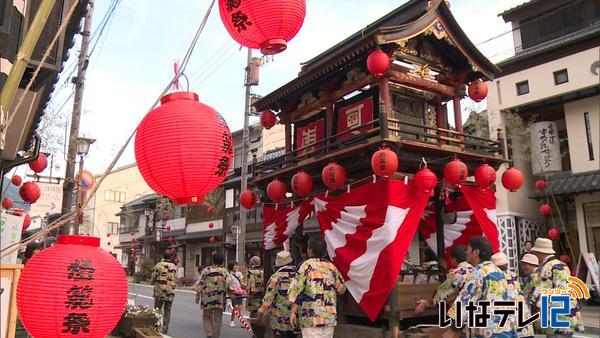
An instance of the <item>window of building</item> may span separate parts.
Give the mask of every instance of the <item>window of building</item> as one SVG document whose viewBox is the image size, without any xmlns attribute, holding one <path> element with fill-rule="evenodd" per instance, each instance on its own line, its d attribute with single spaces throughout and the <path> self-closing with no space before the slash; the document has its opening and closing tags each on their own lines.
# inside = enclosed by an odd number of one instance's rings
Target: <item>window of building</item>
<svg viewBox="0 0 600 338">
<path fill-rule="evenodd" d="M 594 156 L 592 140 L 591 125 L 590 127 L 589 113 L 585 111 L 584 116 L 584 120 L 586 132 L 588 147 L 589 160 L 592 161 L 594 160 Z"/>
<path fill-rule="evenodd" d="M 563 69 L 561 70 L 553 72 L 555 85 L 559 85 L 568 82 L 568 74 L 567 69 Z"/>
<path fill-rule="evenodd" d="M 107 233 L 114 234 L 119 234 L 119 223 L 117 222 L 108 222 L 107 225 Z"/>
<path fill-rule="evenodd" d="M 105 201 L 109 201 L 125 203 L 126 199 L 126 193 L 124 192 L 119 191 L 107 190 L 105 193 Z"/>
<path fill-rule="evenodd" d="M 529 89 L 528 80 L 517 83 L 516 82 L 517 95 L 523 95 L 529 93 Z"/>
<path fill-rule="evenodd" d="M 200 255 L 198 254 L 196 255 L 195 256 L 195 267 L 199 267 L 200 265 Z"/>
</svg>

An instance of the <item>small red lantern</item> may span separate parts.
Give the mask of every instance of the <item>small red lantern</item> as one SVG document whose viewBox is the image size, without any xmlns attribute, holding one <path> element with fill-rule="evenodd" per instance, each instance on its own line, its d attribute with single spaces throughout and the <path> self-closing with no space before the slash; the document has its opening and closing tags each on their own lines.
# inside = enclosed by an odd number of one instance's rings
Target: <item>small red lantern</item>
<svg viewBox="0 0 600 338">
<path fill-rule="evenodd" d="M 479 79 L 478 80 L 471 82 L 468 87 L 468 91 L 469 97 L 473 100 L 477 102 L 479 102 L 486 98 L 488 93 L 488 88 L 487 84 Z"/>
<path fill-rule="evenodd" d="M 107 232 L 106 237 L 110 237 L 111 235 L 112 234 L 108 233 Z"/>
<path fill-rule="evenodd" d="M 198 95 L 191 92 L 176 92 L 161 97 L 161 106 L 147 114 L 137 128 L 135 140 L 135 155 L 139 170 L 147 184 L 157 193 L 174 199 L 175 204 L 203 204 L 205 195 L 218 186 L 227 175 L 233 154 L 233 140 L 226 122 L 216 110 L 198 101 Z"/>
<path fill-rule="evenodd" d="M 345 169 L 340 165 L 334 162 L 332 162 L 323 168 L 322 173 L 322 179 L 324 184 L 328 189 L 333 190 L 341 188 L 344 184 L 346 177 Z"/>
<path fill-rule="evenodd" d="M 173 236 L 169 236 L 168 238 L 168 242 L 171 243 L 175 242 L 174 241 L 174 237 Z"/>
<path fill-rule="evenodd" d="M 12 199 L 8 198 L 4 198 L 2 201 L 2 207 L 7 210 L 12 208 L 14 204 Z"/>
<path fill-rule="evenodd" d="M 522 186 L 524 181 L 524 177 L 520 170 L 519 170 L 511 166 L 508 170 L 503 173 L 502 178 L 502 183 L 505 188 L 512 192 L 516 191 Z"/>
<path fill-rule="evenodd" d="M 214 208 L 212 207 L 208 207 L 207 210 L 208 213 L 211 214 L 214 212 Z"/>
<path fill-rule="evenodd" d="M 284 183 L 278 179 L 275 179 L 267 185 L 267 194 L 271 200 L 277 203 L 281 201 L 286 195 L 287 189 Z"/>
<path fill-rule="evenodd" d="M 215 243 L 216 241 L 215 237 L 213 236 L 212 235 L 209 239 L 210 244 L 211 243 Z"/>
<path fill-rule="evenodd" d="M 170 231 L 171 229 L 171 228 L 168 224 L 165 228 L 166 231 Z"/>
<path fill-rule="evenodd" d="M 132 232 L 129 234 L 133 237 L 135 234 L 136 233 Z"/>
<path fill-rule="evenodd" d="M 175 265 L 179 265 L 180 261 L 179 258 L 176 258 L 174 262 Z"/>
<path fill-rule="evenodd" d="M 416 173 L 414 178 L 414 182 L 419 189 L 426 192 L 429 192 L 433 190 L 437 184 L 437 177 L 431 170 L 427 168 L 423 168 Z"/>
<path fill-rule="evenodd" d="M 367 59 L 367 68 L 372 75 L 378 78 L 384 77 L 385 73 L 388 69 L 390 65 L 391 61 L 389 55 L 379 49 L 377 49 L 370 53 Z"/>
<path fill-rule="evenodd" d="M 268 109 L 268 110 L 263 111 L 260 116 L 260 122 L 263 127 L 267 130 L 272 128 L 277 122 L 276 116 L 274 112 L 272 110 Z"/>
<path fill-rule="evenodd" d="M 24 217 L 22 228 L 22 231 L 26 231 L 27 229 L 31 224 L 32 220 L 29 214 L 27 212 Z"/>
<path fill-rule="evenodd" d="M 256 205 L 258 201 L 258 197 L 257 196 L 252 190 L 248 189 L 246 190 L 240 194 L 240 203 L 244 208 L 249 209 L 254 208 Z"/>
<path fill-rule="evenodd" d="M 95 237 L 75 236 L 59 236 L 55 245 L 32 256 L 21 273 L 16 291 L 17 305 L 19 317 L 29 334 L 36 337 L 62 337 L 74 335 L 85 337 L 106 337 L 118 323 L 124 311 L 128 292 L 127 280 L 122 267 L 114 257 L 100 248 L 100 239 Z"/>
<path fill-rule="evenodd" d="M 373 155 L 371 159 L 371 166 L 374 173 L 379 176 L 385 176 L 387 177 L 393 175 L 396 171 L 398 167 L 398 158 L 396 153 L 386 147 L 383 147 L 376 151 Z"/>
<path fill-rule="evenodd" d="M 47 158 L 45 154 L 41 153 L 40 153 L 36 160 L 29 162 L 29 166 L 34 172 L 39 173 L 43 172 L 47 166 Z"/>
<path fill-rule="evenodd" d="M 221 19 L 226 29 L 232 38 L 240 44 L 246 47 L 255 49 L 260 48 L 262 54 L 269 55 L 280 53 L 287 48 L 287 44 L 299 31 L 303 23 L 306 12 L 306 0 L 283 0 L 253 1 L 249 0 L 239 1 L 219 0 L 219 10 Z"/>
<path fill-rule="evenodd" d="M 464 183 L 468 175 L 468 170 L 467 166 L 463 162 L 458 159 L 454 159 L 454 160 L 450 162 L 445 166 L 444 171 L 444 177 L 450 184 L 457 185 Z"/>
<path fill-rule="evenodd" d="M 293 176 L 291 182 L 292 191 L 296 194 L 300 196 L 304 196 L 309 195 L 313 188 L 313 180 L 311 176 L 304 171 L 300 171 Z"/>
<path fill-rule="evenodd" d="M 175 254 L 177 253 L 177 248 L 172 248 L 171 251 L 174 255 Z"/>
<path fill-rule="evenodd" d="M 485 189 L 489 188 L 491 185 L 495 183 L 496 179 L 496 173 L 495 169 L 488 164 L 484 163 L 475 170 L 474 174 L 476 183 L 480 188 Z"/>
<path fill-rule="evenodd" d="M 110 246 L 111 244 L 111 242 L 107 242 L 107 245 Z"/>
<path fill-rule="evenodd" d="M 540 211 L 542 215 L 546 216 L 550 216 L 552 213 L 552 209 L 550 205 L 546 203 L 545 203 L 540 206 Z"/>
<path fill-rule="evenodd" d="M 544 191 L 546 189 L 547 183 L 544 179 L 540 179 L 536 181 L 535 185 L 537 190 L 542 191 Z"/>
<path fill-rule="evenodd" d="M 11 179 L 11 183 L 16 186 L 20 186 L 22 183 L 22 178 L 18 175 L 14 175 Z"/>
<path fill-rule="evenodd" d="M 559 238 L 559 231 L 555 228 L 550 228 L 548 231 L 548 238 L 552 240 L 555 240 Z"/>
<path fill-rule="evenodd" d="M 212 222 L 210 223 L 209 223 L 208 227 L 212 229 L 213 227 L 214 229 L 214 223 Z"/>
<path fill-rule="evenodd" d="M 41 192 L 40 188 L 38 184 L 34 182 L 26 182 L 20 187 L 19 192 L 20 195 L 23 200 L 31 204 L 35 203 L 39 198 L 41 196 Z"/>
</svg>

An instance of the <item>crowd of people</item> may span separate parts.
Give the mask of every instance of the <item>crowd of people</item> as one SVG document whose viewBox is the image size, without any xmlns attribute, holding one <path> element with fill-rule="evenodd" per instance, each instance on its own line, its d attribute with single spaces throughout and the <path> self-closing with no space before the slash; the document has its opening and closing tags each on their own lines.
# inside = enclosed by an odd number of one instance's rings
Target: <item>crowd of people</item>
<svg viewBox="0 0 600 338">
<path fill-rule="evenodd" d="M 541 327 L 538 319 L 525 324 L 518 318 L 535 318 L 542 306 L 542 295 L 546 289 L 567 289 L 567 279 L 571 274 L 568 266 L 556 258 L 552 241 L 546 238 L 538 238 L 520 260 L 521 281 L 515 272 L 508 269 L 508 257 L 502 252 L 493 254 L 491 245 L 485 237 L 473 237 L 467 246 L 455 245 L 450 252 L 450 265 L 454 266 L 429 300 L 424 298 L 417 302 L 415 312 L 422 313 L 431 305 L 447 306 L 447 315 L 451 324 L 445 336 L 461 336 L 469 329 L 474 336 L 487 337 L 494 335 L 509 337 L 530 337 L 535 334 L 558 335 L 569 335 L 584 330 L 577 300 L 572 298 L 569 313 L 558 315 L 558 320 L 570 323 L 566 328 Z M 275 264 L 276 271 L 263 286 L 264 274 L 259 256 L 252 257 L 245 275 L 240 270 L 237 262 L 230 262 L 226 270 L 223 255 L 217 251 L 212 258 L 212 265 L 202 269 L 193 289 L 197 292 L 196 303 L 200 304 L 206 337 L 219 338 L 223 314 L 230 298 L 232 313 L 229 326 L 236 327 L 234 313 L 243 314 L 243 304 L 246 297 L 246 311 L 250 313 L 250 320 L 255 337 L 265 337 L 265 319 L 270 317 L 268 325 L 276 337 L 297 337 L 301 331 L 302 337 L 332 337 L 337 320 L 336 305 L 338 296 L 346 291 L 342 275 L 327 257 L 326 242 L 321 238 L 310 238 L 307 250 L 308 258 L 298 266 L 294 266 L 290 252 L 284 250 L 277 253 Z M 168 330 L 176 270 L 171 252 L 165 252 L 165 259 L 156 265 L 153 275 L 155 306 L 164 312 L 164 333 Z M 489 306 L 476 311 L 490 314 L 473 329 L 473 321 L 467 307 L 487 302 Z M 512 302 L 515 312 L 508 316 L 494 310 L 494 302 Z"/>
</svg>

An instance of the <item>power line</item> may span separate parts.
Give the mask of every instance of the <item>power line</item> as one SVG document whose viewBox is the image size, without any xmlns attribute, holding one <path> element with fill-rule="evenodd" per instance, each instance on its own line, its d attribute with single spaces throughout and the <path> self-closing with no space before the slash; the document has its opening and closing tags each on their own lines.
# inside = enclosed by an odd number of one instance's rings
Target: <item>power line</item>
<svg viewBox="0 0 600 338">
<path fill-rule="evenodd" d="M 203 77 L 207 73 L 211 71 L 211 68 L 229 52 L 231 52 L 232 46 L 235 51 L 235 43 L 231 40 L 226 43 L 212 56 L 208 59 L 206 63 L 195 72 L 190 78 L 190 84 L 197 80 Z"/>
<path fill-rule="evenodd" d="M 205 81 L 217 70 L 221 67 L 230 59 L 235 55 L 236 50 L 234 49 L 232 53 L 225 59 L 223 59 L 221 63 L 217 66 L 209 73 L 207 74 L 203 77 L 198 80 L 197 85 L 199 86 Z"/>
</svg>

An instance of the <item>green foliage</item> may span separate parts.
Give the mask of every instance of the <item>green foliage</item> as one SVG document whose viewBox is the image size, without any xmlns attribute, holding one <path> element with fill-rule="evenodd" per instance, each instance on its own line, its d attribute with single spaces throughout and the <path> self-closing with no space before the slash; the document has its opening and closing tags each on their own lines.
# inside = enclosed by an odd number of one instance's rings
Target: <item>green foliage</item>
<svg viewBox="0 0 600 338">
<path fill-rule="evenodd" d="M 152 275 L 152 271 L 153 271 L 155 265 L 154 261 L 148 258 L 144 259 L 143 259 L 140 265 L 140 269 L 139 272 L 134 275 L 134 281 L 135 283 L 139 283 L 143 281 L 149 281 Z"/>
</svg>

